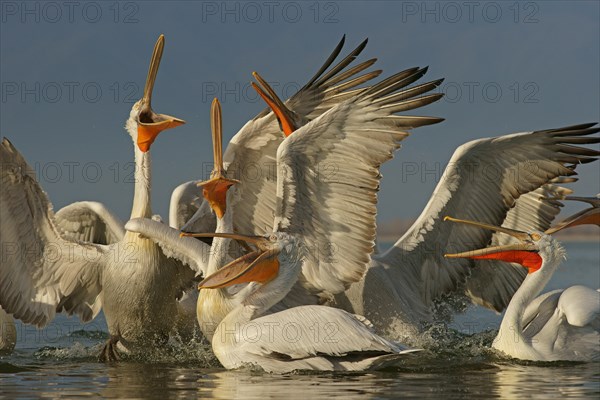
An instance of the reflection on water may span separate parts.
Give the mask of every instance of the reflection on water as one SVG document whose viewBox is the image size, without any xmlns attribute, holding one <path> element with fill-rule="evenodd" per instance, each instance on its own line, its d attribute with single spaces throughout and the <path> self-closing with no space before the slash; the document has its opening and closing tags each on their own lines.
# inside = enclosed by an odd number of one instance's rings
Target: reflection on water
<svg viewBox="0 0 600 400">
<path fill-rule="evenodd" d="M 176 366 L 169 364 L 141 364 L 130 362 L 105 365 L 95 363 L 31 366 L 25 369 L 18 369 L 0 363 L 0 397 L 12 398 L 20 396 L 55 397 L 59 394 L 73 396 L 100 396 L 108 398 L 155 397 L 207 397 L 219 399 L 258 399 L 288 397 L 301 395 L 307 399 L 331 397 L 348 399 L 393 398 L 399 396 L 431 397 L 448 396 L 483 398 L 576 398 L 600 393 L 598 364 L 528 365 L 502 361 L 461 365 L 437 360 L 434 365 L 407 368 L 395 371 L 364 373 L 314 373 L 274 375 L 248 371 L 229 371 Z"/>
<path fill-rule="evenodd" d="M 102 318 L 86 325 L 61 316 L 46 330 L 38 331 L 31 327 L 17 325 L 18 342 L 16 351 L 12 355 L 0 358 L 0 398 L 69 396 L 121 398 L 144 397 L 205 397 L 221 399 L 258 399 L 287 397 L 363 399 L 408 397 L 433 398 L 563 398 L 600 397 L 600 363 L 533 363 L 502 359 L 489 348 L 497 329 L 501 316 L 473 307 L 448 327 L 441 325 L 433 327 L 421 336 L 421 344 L 429 350 L 409 358 L 401 368 L 382 372 L 356 373 L 301 373 L 282 375 L 272 375 L 254 371 L 224 371 L 205 344 L 174 345 L 166 351 L 147 354 L 144 358 L 106 365 L 96 362 L 96 356 L 106 337 L 106 325 Z M 596 243 L 566 243 L 570 258 L 557 273 L 547 290 L 582 283 L 592 286 L 600 286 L 600 271 L 597 266 L 600 250 Z"/>
</svg>

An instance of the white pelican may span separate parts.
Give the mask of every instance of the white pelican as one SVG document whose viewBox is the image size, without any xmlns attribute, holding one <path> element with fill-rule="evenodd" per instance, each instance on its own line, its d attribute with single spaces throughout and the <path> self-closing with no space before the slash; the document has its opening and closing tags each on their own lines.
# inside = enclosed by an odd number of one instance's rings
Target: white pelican
<svg viewBox="0 0 600 400">
<path fill-rule="evenodd" d="M 463 225 L 442 224 L 442 217 L 448 214 L 521 230 L 546 230 L 559 211 L 559 203 L 544 201 L 540 197 L 560 197 L 571 192 L 547 183 L 572 183 L 576 164 L 593 161 L 600 152 L 575 145 L 600 142 L 600 138 L 587 136 L 600 131 L 594 124 L 583 124 L 563 128 L 516 134 L 472 141 L 461 146 L 456 150 L 426 207 L 411 228 L 388 250 L 374 256 L 364 277 L 343 294 L 335 297 L 337 306 L 367 317 L 378 330 L 401 340 L 414 337 L 422 328 L 422 324 L 431 321 L 433 301 L 444 294 L 463 293 L 476 303 L 501 312 L 525 277 L 523 270 L 509 263 L 487 260 L 463 260 L 457 265 L 442 257 L 445 248 L 451 247 L 458 252 L 473 246 L 483 247 L 489 243 L 504 244 L 503 238 L 483 231 L 467 230 Z"/>
<path fill-rule="evenodd" d="M 152 241 L 141 238 L 136 234 L 126 233 L 121 241 L 108 245 L 102 245 L 70 239 L 55 226 L 51 203 L 36 181 L 31 168 L 8 140 L 4 139 L 0 147 L 0 159 L 3 164 L 1 175 L 2 191 L 0 195 L 1 242 L 4 247 L 12 246 L 5 254 L 0 270 L 0 304 L 5 310 L 24 322 L 43 327 L 60 311 L 78 315 L 85 322 L 93 318 L 103 306 L 111 338 L 101 353 L 101 359 L 117 359 L 116 344 L 119 340 L 125 348 L 132 350 L 148 344 L 164 341 L 172 327 L 176 314 L 176 298 L 193 278 L 194 272 L 164 255 L 160 248 Z M 133 105 L 126 127 L 133 141 L 136 164 L 134 197 L 131 217 L 151 217 L 150 194 L 150 146 L 161 131 L 180 125 L 185 121 L 166 115 L 154 113 L 151 107 L 152 92 L 164 46 L 164 38 L 161 34 L 155 46 L 142 99 Z"/>
<path fill-rule="evenodd" d="M 12 316 L 8 314 L 0 307 L 0 355 L 9 354 L 14 348 L 16 343 L 17 335 L 15 324 Z"/>
<path fill-rule="evenodd" d="M 297 281 L 309 256 L 304 244 L 293 235 L 283 232 L 278 232 L 265 237 L 215 233 L 214 236 L 243 240 L 256 246 L 257 250 L 232 262 L 204 279 L 199 285 L 201 292 L 253 281 L 238 293 L 238 303 L 219 324 L 212 340 L 212 347 L 215 354 L 225 368 L 234 369 L 246 366 L 258 366 L 267 372 L 284 373 L 296 370 L 351 371 L 381 368 L 395 363 L 407 353 L 417 351 L 389 341 L 374 333 L 368 321 L 361 317 L 339 309 L 315 305 L 300 306 L 269 314 L 272 307 L 285 298 Z"/>
<path fill-rule="evenodd" d="M 269 213 L 272 232 L 274 225 L 279 230 L 291 227 L 298 230 L 311 250 L 303 264 L 302 276 L 292 290 L 277 307 L 285 308 L 322 301 L 341 291 L 361 278 L 374 246 L 376 206 L 380 164 L 390 159 L 400 140 L 409 135 L 394 121 L 402 119 L 393 113 L 427 104 L 440 98 L 440 94 L 413 98 L 436 87 L 439 80 L 409 88 L 404 87 L 419 78 L 424 71 L 410 70 L 394 75 L 340 103 L 301 127 L 281 142 L 277 151 L 276 181 L 268 183 L 276 190 L 268 200 L 263 219 Z M 218 191 L 205 184 L 205 191 L 214 191 L 215 199 L 207 200 L 218 216 L 218 231 L 230 226 L 237 232 L 237 221 L 246 217 L 246 212 L 236 214 L 245 204 L 246 189 L 241 190 L 244 180 L 230 190 L 231 182 L 225 181 L 219 171 L 221 162 L 216 162 L 212 180 Z M 149 220 L 134 219 L 126 223 L 126 229 L 157 241 L 167 253 L 186 263 L 200 265 L 205 254 L 191 248 L 193 241 L 189 238 L 178 239 L 178 232 Z M 239 304 L 239 294 L 226 295 L 223 289 L 212 294 L 200 295 L 198 306 L 199 321 L 203 332 L 215 328 L 223 317 Z M 281 105 L 263 79 L 254 74 L 265 88 L 259 91 L 279 113 Z M 215 160 L 220 159 L 220 140 L 215 140 Z M 210 266 L 215 269 L 224 262 L 213 257 Z M 211 252 L 227 254 L 229 249 L 216 249 L 214 242 Z M 282 115 L 282 126 L 286 126 L 288 115 Z M 258 136 L 254 136 L 259 146 L 265 142 Z M 220 243 L 229 238 L 214 238 Z M 204 303 L 202 299 L 210 296 L 211 301 Z M 235 151 L 236 141 L 229 144 Z M 254 141 L 248 141 L 248 147 L 254 146 Z M 254 231 L 266 229 L 254 226 Z"/>
<path fill-rule="evenodd" d="M 491 259 L 521 264 L 527 271 L 527 276 L 513 296 L 507 308 L 497 336 L 492 344 L 494 348 L 513 358 L 536 361 L 595 361 L 600 360 L 600 291 L 579 285 L 552 291 L 537 297 L 551 278 L 560 264 L 566 257 L 566 253 L 558 241 L 551 236 L 540 231 L 524 232 L 471 221 L 446 217 L 447 220 L 507 234 L 517 239 L 516 243 L 445 255 L 448 258 Z M 587 215 L 582 214 L 573 221 L 584 223 Z"/>
</svg>

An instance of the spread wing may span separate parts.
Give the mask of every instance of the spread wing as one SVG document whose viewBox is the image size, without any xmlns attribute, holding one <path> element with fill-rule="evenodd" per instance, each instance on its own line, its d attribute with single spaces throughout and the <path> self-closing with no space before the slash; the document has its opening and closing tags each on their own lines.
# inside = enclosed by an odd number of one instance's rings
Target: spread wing
<svg viewBox="0 0 600 400">
<path fill-rule="evenodd" d="M 99 244 L 111 244 L 122 240 L 125 234 L 124 225 L 122 221 L 102 203 L 89 201 L 83 201 L 70 204 L 60 209 L 54 216 L 55 224 L 64 237 L 74 240 Z"/>
<path fill-rule="evenodd" d="M 296 131 L 284 140 L 277 153 L 277 204 L 274 231 L 285 231 L 302 237 L 308 251 L 302 274 L 310 291 L 339 293 L 362 277 L 374 247 L 377 193 L 381 176 L 379 169 L 382 163 L 392 158 L 393 153 L 399 146 L 399 142 L 408 135 L 401 126 L 396 125 L 394 113 L 424 106 L 441 98 L 440 94 L 418 96 L 435 88 L 442 80 L 427 83 L 406 89 L 405 87 L 422 76 L 426 70 L 402 71 L 364 91 L 357 96 L 340 104 Z"/>
<path fill-rule="evenodd" d="M 470 260 L 445 259 L 442 254 L 484 247 L 492 241 L 492 233 L 458 224 L 444 223 L 443 218 L 448 215 L 458 218 L 480 221 L 498 226 L 505 222 L 509 211 L 520 197 L 560 177 L 568 177 L 575 174 L 573 165 L 593 161 L 600 153 L 577 145 L 600 142 L 600 138 L 588 136 L 600 131 L 594 124 L 584 124 L 568 127 L 476 140 L 461 146 L 456 150 L 425 209 L 415 223 L 397 243 L 380 257 L 383 262 L 403 269 L 407 281 L 419 289 L 423 301 L 428 304 L 439 295 L 457 290 L 466 280 L 477 265 Z M 467 295 L 471 289 L 475 301 L 501 311 L 512 295 L 505 288 L 516 288 L 518 280 L 509 268 L 503 271 L 510 271 L 506 282 L 500 277 L 501 286 L 489 284 L 485 290 L 477 290 L 473 285 L 467 288 Z M 542 210 L 538 215 L 523 222 L 546 225 L 555 211 Z M 527 209 L 536 201 L 534 196 L 529 198 L 522 208 Z M 486 278 L 487 272 L 479 280 Z"/>
<path fill-rule="evenodd" d="M 16 318 L 39 327 L 46 325 L 54 316 L 56 312 L 64 311 L 70 314 L 76 314 L 84 321 L 89 321 L 99 312 L 101 304 L 98 296 L 101 290 L 101 278 L 104 255 L 109 251 L 106 246 L 82 243 L 64 238 L 55 225 L 52 206 L 44 192 L 35 180 L 34 172 L 14 146 L 5 137 L 0 146 L 0 180 L 2 188 L 0 192 L 0 241 L 2 256 L 0 262 L 0 306 Z"/>
<path fill-rule="evenodd" d="M 265 109 L 243 127 L 232 139 L 227 147 L 224 156 L 228 177 L 242 181 L 236 188 L 240 200 L 228 206 L 234 217 L 234 227 L 236 232 L 262 235 L 271 231 L 274 217 L 277 173 L 276 152 L 284 138 L 283 134 L 275 116 L 269 109 Z M 360 93 L 366 89 L 357 87 L 379 75 L 381 71 L 377 70 L 360 74 L 373 65 L 376 59 L 371 59 L 350 67 L 351 64 L 366 46 L 366 40 L 334 66 L 346 39 L 342 39 L 323 65 L 301 90 L 284 103 L 297 119 L 298 127 L 316 118 L 328 110 Z M 440 122 L 439 118 L 419 117 L 397 117 L 394 123 L 405 128 L 415 127 Z M 187 231 L 199 231 L 195 225 L 187 224 L 183 229 Z M 195 215 L 193 220 L 198 221 L 203 217 Z"/>
<path fill-rule="evenodd" d="M 266 109 L 255 118 L 247 123 L 230 142 L 224 154 L 224 161 L 227 165 L 227 176 L 241 180 L 238 190 L 240 200 L 232 204 L 235 230 L 242 233 L 265 234 L 271 231 L 274 216 L 276 188 L 276 157 L 277 149 L 283 140 L 284 136 L 275 116 L 269 109 Z M 327 71 L 341 52 L 345 39 L 342 40 L 318 71 L 301 90 L 285 102 L 286 106 L 297 116 L 299 125 L 303 125 L 307 120 L 313 119 L 353 94 L 355 87 L 377 76 L 382 71 L 374 71 L 361 75 L 357 75 L 372 65 L 376 60 L 372 59 L 359 64 L 353 68 L 347 68 L 364 49 L 367 42 L 362 43 L 328 71 Z"/>
</svg>

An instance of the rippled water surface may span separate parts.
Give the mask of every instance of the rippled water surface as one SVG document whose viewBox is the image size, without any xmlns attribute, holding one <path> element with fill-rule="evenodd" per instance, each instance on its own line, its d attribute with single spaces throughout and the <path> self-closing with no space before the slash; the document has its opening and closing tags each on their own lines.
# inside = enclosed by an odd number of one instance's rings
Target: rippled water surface
<svg viewBox="0 0 600 400">
<path fill-rule="evenodd" d="M 90 324 L 82 325 L 76 320 L 60 316 L 47 328 L 39 331 L 30 326 L 18 325 L 18 344 L 14 353 L 0 358 L 0 398 L 74 396 L 131 397 L 180 397 L 189 396 L 231 399 L 274 398 L 280 397 L 313 399 L 326 397 L 351 399 L 412 397 L 451 398 L 459 397 L 474 398 L 596 398 L 600 397 L 600 363 L 541 363 L 519 362 L 498 357 L 489 347 L 498 327 L 501 316 L 473 306 L 449 326 L 436 326 L 422 336 L 428 350 L 412 357 L 400 368 L 379 372 L 357 373 L 298 373 L 282 375 L 272 375 L 249 370 L 227 371 L 221 368 L 207 345 L 200 343 L 183 346 L 174 344 L 171 348 L 158 354 L 148 354 L 143 358 L 108 364 L 96 363 L 96 355 L 107 337 L 105 321 L 101 316 Z M 565 243 L 569 257 L 550 283 L 545 291 L 576 284 L 600 287 L 600 246 L 596 243 Z"/>
</svg>

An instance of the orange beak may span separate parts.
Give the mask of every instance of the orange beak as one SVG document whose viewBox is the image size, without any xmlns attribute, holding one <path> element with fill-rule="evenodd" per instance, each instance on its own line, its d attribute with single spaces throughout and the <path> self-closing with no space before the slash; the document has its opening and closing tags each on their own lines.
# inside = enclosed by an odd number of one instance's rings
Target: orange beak
<svg viewBox="0 0 600 400">
<path fill-rule="evenodd" d="M 225 178 L 222 151 L 222 126 L 221 107 L 219 101 L 215 97 L 211 107 L 211 126 L 213 141 L 214 167 L 209 180 L 199 183 L 198 186 L 203 188 L 203 195 L 219 219 L 223 218 L 226 211 L 226 195 L 229 188 L 233 185 L 239 183 L 239 181 Z"/>
<path fill-rule="evenodd" d="M 205 198 L 219 219 L 222 219 L 226 211 L 226 196 L 228 189 L 240 181 L 225 178 L 221 173 L 219 175 L 207 181 L 202 182 L 197 185 L 203 187 L 202 193 Z"/>
<path fill-rule="evenodd" d="M 279 261 L 275 252 L 271 251 L 256 251 L 250 253 L 235 260 L 220 269 L 215 273 L 207 277 L 199 283 L 198 289 L 209 289 L 222 288 L 238 284 L 252 282 L 266 283 L 273 279 L 277 276 L 279 269 Z"/>
<path fill-rule="evenodd" d="M 167 115 L 154 113 L 151 107 L 151 102 L 153 89 L 164 48 L 164 35 L 160 35 L 155 45 L 150 65 L 142 99 L 140 101 L 140 109 L 137 121 L 138 129 L 137 145 L 142 152 L 148 152 L 152 144 L 160 132 L 184 124 L 186 121 Z"/>
<path fill-rule="evenodd" d="M 561 222 L 558 225 L 547 230 L 545 233 L 550 234 L 557 232 L 566 228 L 587 224 L 600 226 L 600 207 L 591 207 L 575 214 Z"/>
<path fill-rule="evenodd" d="M 449 258 L 491 259 L 514 263 L 517 263 L 528 269 L 528 273 L 532 273 L 540 269 L 543 261 L 541 257 L 537 252 L 527 245 L 519 244 L 514 245 L 498 246 L 493 247 L 453 254 L 445 254 L 444 257 Z"/>
<path fill-rule="evenodd" d="M 514 263 L 518 263 L 528 269 L 528 273 L 532 273 L 540 269 L 543 261 L 541 257 L 538 253 L 536 245 L 526 243 L 520 244 L 513 244 L 486 248 L 458 253 L 444 255 L 445 258 L 494 259 Z M 443 220 L 454 222 L 461 223 L 508 234 L 522 241 L 532 239 L 528 233 L 501 227 L 497 227 L 490 225 L 473 221 L 462 220 L 446 216 Z"/>
<path fill-rule="evenodd" d="M 229 263 L 207 277 L 199 283 L 198 289 L 210 289 L 221 288 L 241 283 L 254 282 L 265 283 L 275 278 L 279 271 L 278 251 L 269 249 L 267 245 L 269 241 L 265 238 L 260 236 L 250 236 L 238 234 L 220 233 L 181 233 L 181 236 L 198 237 L 222 237 L 253 244 L 257 246 L 258 250 L 249 253 Z"/>
<path fill-rule="evenodd" d="M 138 130 L 137 145 L 142 152 L 146 152 L 149 151 L 151 146 L 157 137 L 162 131 L 176 127 L 185 124 L 185 121 L 171 116 L 160 114 L 155 114 L 156 118 L 161 120 L 157 122 L 145 123 L 138 122 Z"/>
<path fill-rule="evenodd" d="M 253 87 L 273 111 L 277 118 L 286 137 L 292 134 L 297 128 L 293 122 L 292 112 L 287 108 L 271 87 L 257 72 L 253 72 L 253 76 L 255 77 L 262 87 L 262 88 L 252 81 L 251 85 Z"/>
</svg>

